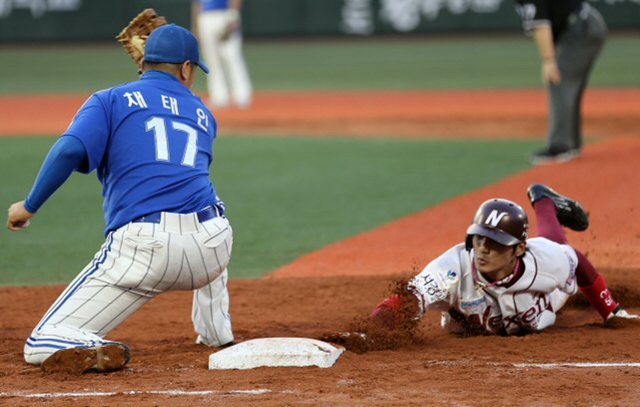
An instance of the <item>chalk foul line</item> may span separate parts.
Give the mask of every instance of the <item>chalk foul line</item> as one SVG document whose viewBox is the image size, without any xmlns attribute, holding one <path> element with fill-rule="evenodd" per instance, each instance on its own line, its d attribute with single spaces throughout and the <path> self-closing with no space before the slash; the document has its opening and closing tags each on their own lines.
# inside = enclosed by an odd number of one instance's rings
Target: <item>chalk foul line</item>
<svg viewBox="0 0 640 407">
<path fill-rule="evenodd" d="M 543 363 L 519 363 L 489 362 L 482 362 L 466 359 L 462 359 L 460 360 L 430 360 L 425 362 L 425 365 L 443 365 L 447 366 L 462 365 L 487 365 L 504 367 L 508 366 L 518 368 L 546 368 L 548 369 L 559 368 L 630 368 L 628 367 L 636 368 L 640 367 L 640 362 L 565 362 Z"/>
<path fill-rule="evenodd" d="M 583 363 L 517 363 L 511 364 L 515 367 L 521 367 L 528 368 L 526 367 L 549 368 L 567 367 L 588 368 L 611 367 L 640 367 L 640 363 L 631 362 L 629 363 L 599 363 L 595 362 L 591 363 L 588 363 Z"/>
<path fill-rule="evenodd" d="M 252 390 L 233 390 L 227 391 L 205 390 L 196 391 L 176 390 L 143 390 L 139 391 L 135 390 L 118 392 L 70 392 L 48 393 L 31 393 L 23 391 L 5 392 L 0 392 L 0 397 L 45 398 L 85 397 L 99 397 L 125 395 L 147 395 L 151 394 L 155 395 L 188 396 L 219 395 L 260 395 L 272 392 L 270 389 L 254 389 Z"/>
<path fill-rule="evenodd" d="M 154 395 L 187 396 L 226 395 L 261 395 L 271 393 L 271 389 L 253 389 L 251 390 L 232 390 L 228 391 L 208 390 L 197 390 L 193 391 L 183 390 L 135 390 L 116 392 L 101 392 L 97 391 L 77 392 L 39 393 L 32 393 L 25 391 L 0 392 L 0 398 L 62 398 L 85 397 L 98 397 L 136 395 Z M 511 363 L 510 366 L 518 368 L 541 368 L 545 369 L 564 368 L 640 368 L 640 363 L 636 362 L 561 362 L 557 363 Z M 426 362 L 431 365 L 445 365 L 468 364 L 469 361 L 435 360 Z M 506 365 L 498 363 L 494 365 Z"/>
</svg>

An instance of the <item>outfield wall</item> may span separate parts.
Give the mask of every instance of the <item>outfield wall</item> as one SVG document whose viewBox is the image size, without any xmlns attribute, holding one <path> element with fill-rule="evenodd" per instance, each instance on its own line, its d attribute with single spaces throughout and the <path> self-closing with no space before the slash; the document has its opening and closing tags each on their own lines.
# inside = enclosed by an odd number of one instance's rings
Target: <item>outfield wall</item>
<svg viewBox="0 0 640 407">
<path fill-rule="evenodd" d="M 244 32 L 247 37 L 274 36 L 351 35 L 369 35 L 395 33 L 512 31 L 520 31 L 520 20 L 515 11 L 515 0 L 244 0 Z M 190 0 L 158 0 L 152 1 L 130 0 L 0 0 L 0 42 L 50 40 L 101 40 L 113 38 L 128 21 L 145 7 L 152 7 L 171 21 L 186 26 L 190 25 Z M 601 11 L 611 29 L 640 29 L 640 0 L 599 0 L 590 2 Z"/>
</svg>

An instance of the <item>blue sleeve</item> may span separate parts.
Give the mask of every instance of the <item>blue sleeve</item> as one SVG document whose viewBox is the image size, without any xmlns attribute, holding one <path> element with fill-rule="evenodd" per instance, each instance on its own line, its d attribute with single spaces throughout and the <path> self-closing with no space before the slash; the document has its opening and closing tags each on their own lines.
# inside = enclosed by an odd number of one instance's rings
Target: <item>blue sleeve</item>
<svg viewBox="0 0 640 407">
<path fill-rule="evenodd" d="M 87 154 L 84 146 L 76 137 L 62 136 L 54 145 L 49 152 L 42 166 L 31 191 L 25 202 L 25 209 L 34 214 L 44 203 L 68 178 L 74 170 L 81 170 L 87 166 Z"/>
<path fill-rule="evenodd" d="M 87 173 L 93 171 L 101 165 L 108 145 L 110 129 L 110 121 L 104 103 L 109 103 L 103 100 L 109 98 L 109 91 L 102 91 L 94 94 L 87 100 L 77 113 L 70 125 L 63 135 L 71 135 L 78 139 L 84 146 L 88 160 L 88 166 L 82 171 Z"/>
</svg>

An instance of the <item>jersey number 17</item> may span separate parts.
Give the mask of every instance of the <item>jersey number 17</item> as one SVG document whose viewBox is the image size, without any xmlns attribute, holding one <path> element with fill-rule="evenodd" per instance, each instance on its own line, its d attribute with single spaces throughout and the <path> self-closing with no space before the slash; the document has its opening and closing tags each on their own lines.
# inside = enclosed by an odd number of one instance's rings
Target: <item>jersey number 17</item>
<svg viewBox="0 0 640 407">
<path fill-rule="evenodd" d="M 156 161 L 170 161 L 167 131 L 167 120 L 160 117 L 154 116 L 146 122 L 146 132 L 153 131 L 155 139 L 156 157 Z M 198 133 L 196 129 L 186 124 L 173 120 L 169 120 L 173 129 L 185 134 L 187 138 L 187 142 L 181 164 L 185 166 L 194 167 L 197 154 L 197 147 Z"/>
</svg>

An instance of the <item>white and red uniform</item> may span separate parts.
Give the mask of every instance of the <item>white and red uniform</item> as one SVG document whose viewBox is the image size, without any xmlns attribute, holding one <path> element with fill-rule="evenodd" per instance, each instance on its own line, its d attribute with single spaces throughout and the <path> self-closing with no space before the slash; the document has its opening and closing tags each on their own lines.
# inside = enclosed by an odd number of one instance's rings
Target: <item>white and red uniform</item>
<svg viewBox="0 0 640 407">
<path fill-rule="evenodd" d="M 458 244 L 427 265 L 422 272 L 413 278 L 409 285 L 419 299 L 421 315 L 428 309 L 442 310 L 442 327 L 452 332 L 464 332 L 469 326 L 496 334 L 515 334 L 540 331 L 553 325 L 556 319 L 556 312 L 563 306 L 570 295 L 576 293 L 577 289 L 575 274 L 577 263 L 576 253 L 571 246 L 556 243 L 541 236 L 527 240 L 527 249 L 515 271 L 503 280 L 491 283 L 475 270 L 473 263 L 474 250 L 466 251 L 464 243 Z"/>
</svg>

